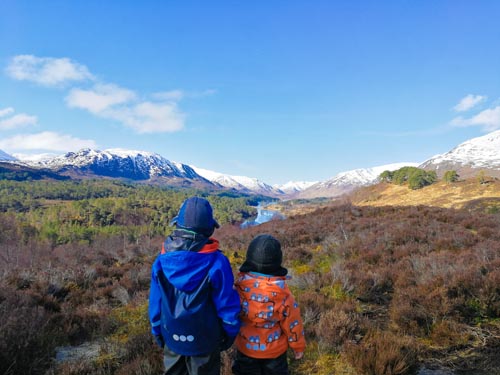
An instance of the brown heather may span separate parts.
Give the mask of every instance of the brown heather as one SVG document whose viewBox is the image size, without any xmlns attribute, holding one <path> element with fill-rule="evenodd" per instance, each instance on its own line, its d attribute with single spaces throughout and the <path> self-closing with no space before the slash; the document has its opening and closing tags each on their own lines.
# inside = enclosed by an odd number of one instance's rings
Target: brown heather
<svg viewBox="0 0 500 375">
<path fill-rule="evenodd" d="M 376 207 L 332 203 L 313 212 L 243 230 L 227 224 L 215 233 L 236 271 L 244 259 L 246 246 L 256 234 L 265 232 L 274 235 L 282 242 L 285 265 L 291 274 L 290 286 L 300 305 L 309 345 L 303 362 L 290 361 L 292 374 L 413 374 L 422 361 L 443 364 L 457 369 L 495 374 L 500 374 L 500 214 L 486 214 L 478 204 L 462 210 L 426 206 Z M 79 241 L 57 245 L 24 237 L 22 220 L 17 215 L 2 213 L 0 220 L 0 374 L 140 374 L 161 374 L 161 353 L 150 336 L 147 318 L 147 302 L 151 264 L 161 246 L 162 237 L 143 234 L 130 236 L 102 234 L 87 242 Z M 53 362 L 56 346 L 77 345 L 86 342 L 99 342 L 101 347 L 98 357 L 87 361 L 57 363 Z M 229 374 L 232 352 L 223 355 L 223 374 Z"/>
</svg>

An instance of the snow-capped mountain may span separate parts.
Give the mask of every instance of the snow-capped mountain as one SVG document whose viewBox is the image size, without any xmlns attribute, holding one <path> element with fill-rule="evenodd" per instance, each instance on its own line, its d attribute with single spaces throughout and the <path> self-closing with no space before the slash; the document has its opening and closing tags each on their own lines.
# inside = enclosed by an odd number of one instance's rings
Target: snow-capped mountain
<svg viewBox="0 0 500 375">
<path fill-rule="evenodd" d="M 0 151 L 0 161 L 16 161 L 17 159 L 13 156 L 1 150 Z"/>
<path fill-rule="evenodd" d="M 18 160 L 26 164 L 32 164 L 41 163 L 47 160 L 52 159 L 60 155 L 51 153 L 36 154 L 32 154 L 14 153 L 13 156 Z"/>
<path fill-rule="evenodd" d="M 357 169 L 340 173 L 328 180 L 321 182 L 315 184 L 299 193 L 297 197 L 304 198 L 331 197 L 336 197 L 349 192 L 359 187 L 373 184 L 377 182 L 380 174 L 387 170 L 393 171 L 406 166 L 418 166 L 418 163 L 406 162 L 404 163 L 396 163 L 369 168 Z"/>
<path fill-rule="evenodd" d="M 273 185 L 274 188 L 280 190 L 286 194 L 289 195 L 297 194 L 298 193 L 318 183 L 320 181 L 312 181 L 314 182 L 306 181 L 290 181 L 286 183 L 281 185 Z"/>
<path fill-rule="evenodd" d="M 83 176 L 100 176 L 124 178 L 136 180 L 148 180 L 161 178 L 176 179 L 180 182 L 193 181 L 211 185 L 211 183 L 199 175 L 190 167 L 184 164 L 172 162 L 155 153 L 141 151 L 118 149 L 109 149 L 102 151 L 87 149 L 83 149 L 77 152 L 70 152 L 64 155 L 46 159 L 36 160 L 25 159 L 24 163 L 33 167 L 46 168 L 64 174 Z"/>
<path fill-rule="evenodd" d="M 102 151 L 86 149 L 59 156 L 47 155 L 24 155 L 20 154 L 10 155 L 0 150 L 0 161 L 7 162 L 13 165 L 22 165 L 40 169 L 46 169 L 62 175 L 82 178 L 89 177 L 100 177 L 123 178 L 181 186 L 191 186 L 214 189 L 233 189 L 244 193 L 259 194 L 282 198 L 301 198 L 336 197 L 349 192 L 356 188 L 376 183 L 380 174 L 386 170 L 396 170 L 404 166 L 416 166 L 430 170 L 436 170 L 440 176 L 447 170 L 456 170 L 461 177 L 473 176 L 480 170 L 484 170 L 491 176 L 500 177 L 500 130 L 464 142 L 448 152 L 434 157 L 422 163 L 398 163 L 369 168 L 358 169 L 340 173 L 329 180 L 318 182 L 289 182 L 283 185 L 270 185 L 256 178 L 230 175 L 170 161 L 156 153 L 119 149 L 110 149 Z"/>
<path fill-rule="evenodd" d="M 468 177 L 476 174 L 480 170 L 486 170 L 491 176 L 500 177 L 500 130 L 479 137 L 473 138 L 460 144 L 448 152 L 443 154 L 437 155 L 422 163 L 419 167 L 424 169 L 435 170 L 440 175 L 449 170 L 456 170 L 461 177 Z"/>
<path fill-rule="evenodd" d="M 213 171 L 193 166 L 191 166 L 196 173 L 208 180 L 219 185 L 224 188 L 234 189 L 242 192 L 275 196 L 281 196 L 285 193 L 279 189 L 272 186 L 261 181 L 256 178 L 241 176 L 228 175 Z"/>
</svg>

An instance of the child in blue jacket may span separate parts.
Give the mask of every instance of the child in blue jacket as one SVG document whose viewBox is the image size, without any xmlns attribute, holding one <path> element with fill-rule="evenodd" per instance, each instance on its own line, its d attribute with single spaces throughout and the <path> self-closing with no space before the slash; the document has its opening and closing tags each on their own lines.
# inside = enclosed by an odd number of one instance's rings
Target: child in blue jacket
<svg viewBox="0 0 500 375">
<path fill-rule="evenodd" d="M 213 217 L 212 208 L 207 200 L 197 197 L 191 197 L 182 204 L 178 215 L 171 223 L 177 227 L 165 241 L 161 253 L 153 264 L 149 303 L 149 315 L 153 334 L 157 342 L 164 350 L 165 374 L 220 374 L 220 352 L 229 348 L 232 344 L 240 328 L 239 312 L 241 308 L 238 294 L 233 287 L 234 279 L 229 260 L 219 249 L 219 242 L 211 236 L 218 224 Z"/>
</svg>

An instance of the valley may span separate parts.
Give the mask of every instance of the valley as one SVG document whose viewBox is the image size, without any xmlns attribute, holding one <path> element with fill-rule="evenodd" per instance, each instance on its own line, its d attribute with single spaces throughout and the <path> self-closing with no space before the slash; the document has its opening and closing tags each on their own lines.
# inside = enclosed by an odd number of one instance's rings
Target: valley
<svg viewBox="0 0 500 375">
<path fill-rule="evenodd" d="M 284 250 L 284 264 L 289 270 L 291 287 L 301 307 L 309 345 L 303 362 L 291 364 L 294 374 L 382 374 L 411 375 L 424 366 L 427 375 L 433 369 L 443 369 L 452 373 L 499 374 L 500 260 L 500 216 L 498 212 L 498 183 L 495 179 L 482 184 L 475 180 L 464 180 L 448 185 L 437 183 L 418 190 L 385 183 L 363 188 L 349 196 L 334 200 L 326 199 L 279 202 L 265 208 L 281 210 L 286 218 L 242 229 L 239 224 L 256 213 L 255 208 L 261 197 L 207 194 L 222 226 L 215 234 L 236 273 L 245 256 L 246 246 L 258 233 L 269 233 L 281 240 Z M 101 180 L 24 182 L 1 181 L 0 246 L 0 329 L 3 334 L 0 339 L 2 372 L 40 374 L 122 374 L 160 371 L 161 355 L 151 338 L 146 314 L 150 268 L 165 236 L 173 229 L 167 225 L 185 196 L 205 193 L 199 190 L 171 189 Z M 74 354 L 61 356 L 63 350 L 94 354 L 72 361 Z M 224 354 L 224 374 L 229 374 L 231 351 Z"/>
</svg>

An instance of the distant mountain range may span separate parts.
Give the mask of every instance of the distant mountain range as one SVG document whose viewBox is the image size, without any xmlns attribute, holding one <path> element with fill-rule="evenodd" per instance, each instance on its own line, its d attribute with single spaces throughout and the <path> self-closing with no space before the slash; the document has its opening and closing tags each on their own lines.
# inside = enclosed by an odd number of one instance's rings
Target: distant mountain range
<svg viewBox="0 0 500 375">
<path fill-rule="evenodd" d="M 278 186 L 272 186 L 255 178 L 240 176 L 228 175 L 206 169 L 198 168 L 193 166 L 194 171 L 199 175 L 212 182 L 224 188 L 234 189 L 246 193 L 254 193 L 273 196 L 278 196 L 286 194 Z"/>
<path fill-rule="evenodd" d="M 26 158 L 17 162 L 33 168 L 44 169 L 75 178 L 94 178 L 98 177 L 119 178 L 140 181 L 146 181 L 158 183 L 163 183 L 175 186 L 210 188 L 214 187 L 212 183 L 196 173 L 190 166 L 184 164 L 172 162 L 158 154 L 141 151 L 117 149 L 112 149 L 101 151 L 89 149 L 83 149 L 76 152 L 70 152 L 64 155 L 44 158 Z"/>
<path fill-rule="evenodd" d="M 0 150 L 0 163 L 18 166 L 13 170 L 21 171 L 24 165 L 31 173 L 35 170 L 46 171 L 45 175 L 50 176 L 58 175 L 74 178 L 118 178 L 176 186 L 212 189 L 229 189 L 250 194 L 260 194 L 278 198 L 301 198 L 336 197 L 360 187 L 376 183 L 380 174 L 386 170 L 396 170 L 404 166 L 416 166 L 430 170 L 435 170 L 441 175 L 447 170 L 456 170 L 463 178 L 475 174 L 480 170 L 484 170 L 491 176 L 500 177 L 500 131 L 496 131 L 484 136 L 471 139 L 459 145 L 447 153 L 435 156 L 423 163 L 398 163 L 343 172 L 326 181 L 314 182 L 289 182 L 283 185 L 270 185 L 255 178 L 230 175 L 167 160 L 161 155 L 149 152 L 118 149 L 110 149 L 102 151 L 86 149 L 57 156 L 30 157 L 24 156 L 15 157 Z"/>
</svg>

